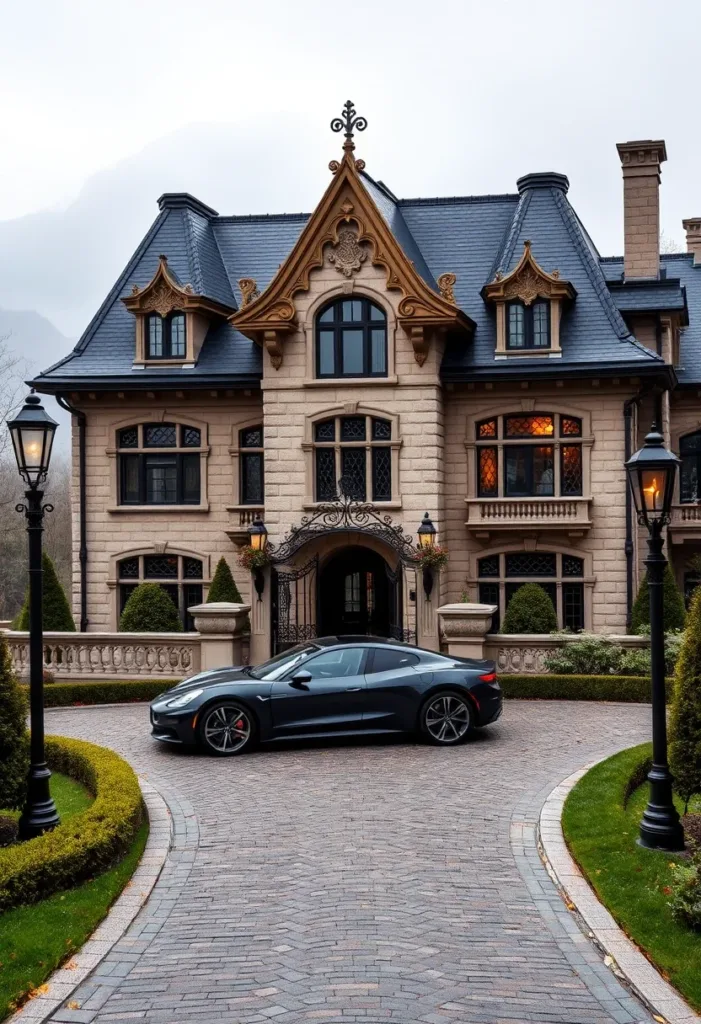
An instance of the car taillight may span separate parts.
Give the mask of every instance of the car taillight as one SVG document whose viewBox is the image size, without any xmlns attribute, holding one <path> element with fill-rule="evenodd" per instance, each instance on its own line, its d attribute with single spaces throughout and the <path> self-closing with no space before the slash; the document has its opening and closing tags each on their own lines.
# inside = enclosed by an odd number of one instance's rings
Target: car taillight
<svg viewBox="0 0 701 1024">
<path fill-rule="evenodd" d="M 496 672 L 491 672 L 479 676 L 479 680 L 486 683 L 497 683 L 497 676 Z"/>
</svg>

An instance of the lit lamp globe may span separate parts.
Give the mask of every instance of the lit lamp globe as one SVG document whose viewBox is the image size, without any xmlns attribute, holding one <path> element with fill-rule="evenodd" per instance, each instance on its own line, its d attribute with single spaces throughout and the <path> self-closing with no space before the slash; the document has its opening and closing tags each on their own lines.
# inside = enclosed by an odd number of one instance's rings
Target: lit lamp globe
<svg viewBox="0 0 701 1024">
<path fill-rule="evenodd" d="M 428 512 L 426 512 L 421 522 L 417 532 L 418 544 L 419 548 L 423 550 L 431 550 L 435 545 L 436 541 L 437 531 L 429 516 Z"/>
<path fill-rule="evenodd" d="M 268 536 L 268 531 L 260 517 L 256 517 L 249 528 L 249 538 L 251 548 L 256 551 L 264 551 L 267 544 Z"/>
<path fill-rule="evenodd" d="M 46 412 L 41 404 L 39 396 L 32 392 L 27 398 L 23 407 L 17 415 L 8 425 L 20 474 L 31 489 L 36 489 L 46 478 L 48 472 L 54 436 L 58 424 Z"/>
<path fill-rule="evenodd" d="M 668 522 L 674 491 L 676 475 L 681 460 L 664 446 L 664 439 L 654 424 L 651 430 L 646 437 L 644 447 L 633 454 L 626 464 L 627 471 L 637 515 L 638 521 L 650 531 L 659 530 Z"/>
</svg>

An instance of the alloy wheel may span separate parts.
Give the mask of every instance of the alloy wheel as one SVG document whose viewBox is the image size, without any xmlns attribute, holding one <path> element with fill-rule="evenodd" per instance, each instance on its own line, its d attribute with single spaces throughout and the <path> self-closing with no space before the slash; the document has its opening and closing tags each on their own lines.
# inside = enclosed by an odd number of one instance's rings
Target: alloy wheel
<svg viewBox="0 0 701 1024">
<path fill-rule="evenodd" d="M 464 701 L 455 695 L 443 694 L 432 701 L 427 707 L 424 718 L 426 730 L 437 743 L 455 743 L 466 735 L 470 726 L 470 710 Z"/>
<path fill-rule="evenodd" d="M 203 737 L 208 746 L 217 753 L 224 754 L 233 754 L 240 750 L 249 742 L 252 731 L 250 716 L 246 711 L 236 705 L 221 705 L 211 710 L 205 718 L 203 725 Z"/>
</svg>

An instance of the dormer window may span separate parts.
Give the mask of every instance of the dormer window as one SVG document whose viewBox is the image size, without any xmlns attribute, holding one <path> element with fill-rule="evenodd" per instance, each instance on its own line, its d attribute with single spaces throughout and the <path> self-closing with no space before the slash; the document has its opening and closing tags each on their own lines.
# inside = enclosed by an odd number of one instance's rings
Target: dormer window
<svg viewBox="0 0 701 1024">
<path fill-rule="evenodd" d="M 365 298 L 344 299 L 333 302 L 319 313 L 316 325 L 316 374 L 317 378 L 332 377 L 387 377 L 387 324 L 385 312 L 377 305 Z"/>
<path fill-rule="evenodd" d="M 147 359 L 184 359 L 186 355 L 186 324 L 185 315 L 181 312 L 176 311 L 165 317 L 155 314 L 150 314 L 146 319 Z"/>
<path fill-rule="evenodd" d="M 506 334 L 506 346 L 508 350 L 551 349 L 551 334 L 550 327 L 551 321 L 550 302 L 546 300 L 539 300 L 534 302 L 529 307 L 519 300 L 507 303 Z"/>
</svg>

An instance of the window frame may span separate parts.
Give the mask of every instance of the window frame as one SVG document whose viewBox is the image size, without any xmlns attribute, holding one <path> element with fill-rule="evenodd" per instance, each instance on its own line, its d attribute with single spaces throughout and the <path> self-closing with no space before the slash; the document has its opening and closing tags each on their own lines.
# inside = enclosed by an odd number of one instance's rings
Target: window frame
<svg viewBox="0 0 701 1024">
<path fill-rule="evenodd" d="M 265 494 L 265 480 L 264 449 L 265 439 L 263 422 L 244 426 L 238 429 L 238 446 L 237 450 L 239 466 L 238 470 L 239 478 L 238 484 L 239 488 L 238 498 L 240 505 L 260 508 L 264 506 Z M 246 467 L 249 460 L 258 459 L 260 466 L 261 494 L 259 499 L 252 499 L 246 495 Z M 245 445 L 243 439 L 246 432 L 260 429 L 262 445 Z"/>
<path fill-rule="evenodd" d="M 543 352 L 552 350 L 551 308 L 551 300 L 539 297 L 529 305 L 518 299 L 507 301 L 505 305 L 505 347 L 508 352 Z M 524 345 L 516 345 L 511 342 L 510 312 L 513 307 L 523 309 Z M 537 306 L 544 306 L 545 314 L 547 345 L 534 344 L 535 333 L 534 326 L 534 311 Z"/>
<path fill-rule="evenodd" d="M 683 505 L 696 505 L 701 504 L 701 488 L 699 484 L 701 480 L 701 430 L 695 430 L 684 435 L 679 438 L 679 455 L 681 462 L 679 473 L 679 503 Z M 683 484 L 685 465 L 695 464 L 696 474 L 696 497 L 692 498 L 684 498 Z M 699 438 L 698 449 L 684 454 L 683 449 L 686 442 L 691 442 L 691 440 Z"/>
<path fill-rule="evenodd" d="M 396 425 L 392 417 L 373 412 L 360 410 L 354 413 L 342 413 L 336 412 L 318 416 L 311 425 L 312 471 L 313 503 L 320 504 L 335 500 L 331 497 L 319 497 L 318 451 L 323 450 L 331 450 L 334 454 L 334 480 L 336 488 L 340 479 L 343 475 L 343 453 L 352 450 L 363 450 L 364 454 L 365 488 L 364 493 L 358 500 L 375 504 L 391 504 L 395 497 L 397 483 L 394 450 L 399 444 L 395 437 Z M 389 454 L 390 497 L 376 497 L 376 467 L 377 457 L 374 453 L 379 450 L 386 450 Z M 365 438 L 360 440 L 342 440 L 342 421 L 349 419 L 365 419 Z M 318 426 L 329 422 L 334 422 L 334 440 L 320 441 L 315 438 Z M 373 421 L 389 424 L 391 436 L 387 439 L 373 440 Z"/>
<path fill-rule="evenodd" d="M 174 360 L 187 362 L 188 342 L 187 317 L 185 311 L 175 309 L 164 317 L 156 312 L 150 312 L 144 316 L 144 340 L 145 358 L 149 361 Z M 161 328 L 162 353 L 158 355 L 151 352 L 151 333 L 150 329 L 152 320 L 161 322 Z M 173 333 L 172 329 L 173 321 L 177 318 L 182 318 L 183 332 L 182 353 L 173 353 Z"/>
<path fill-rule="evenodd" d="M 324 304 L 316 313 L 314 319 L 314 375 L 316 380 L 347 379 L 382 379 L 389 377 L 389 324 L 386 310 L 374 300 L 362 294 L 347 295 L 343 294 Z M 343 368 L 343 333 L 344 329 L 353 330 L 363 330 L 363 372 L 346 372 Z M 321 332 L 332 332 L 334 336 L 334 368 L 332 373 L 321 373 Z M 372 371 L 372 330 L 380 330 L 384 331 L 384 369 L 380 371 Z M 346 321 L 342 319 L 343 302 L 361 302 L 363 309 L 363 318 L 359 321 Z M 333 320 L 323 324 L 321 319 L 331 308 L 334 312 Z M 382 319 L 372 319 L 370 311 L 374 308 L 382 314 Z"/>
<path fill-rule="evenodd" d="M 178 600 L 177 609 L 183 629 L 187 632 L 194 632 L 194 621 L 187 611 L 187 607 L 191 604 L 203 603 L 205 592 L 211 582 L 207 576 L 208 560 L 206 556 L 193 553 L 167 552 L 162 555 L 155 551 L 141 550 L 137 552 L 125 552 L 115 558 L 114 567 L 116 582 L 116 621 L 118 625 L 125 602 L 125 588 L 132 589 L 144 582 L 156 583 L 164 589 L 168 587 L 178 587 Z M 146 559 L 153 557 L 171 557 L 177 559 L 177 572 L 175 576 L 152 576 L 146 574 Z M 120 570 L 122 562 L 136 560 L 138 564 L 137 577 L 122 577 Z M 200 561 L 201 573 L 199 578 L 186 576 L 184 567 L 187 560 Z M 186 590 L 188 586 L 199 587 L 201 598 L 197 601 L 186 601 Z"/>
<path fill-rule="evenodd" d="M 515 589 L 527 583 L 540 583 L 554 589 L 556 599 L 554 603 L 559 629 L 566 628 L 571 624 L 567 622 L 567 589 L 577 588 L 581 605 L 581 623 L 576 629 L 583 631 L 589 630 L 591 612 L 588 591 L 593 583 L 587 573 L 586 552 L 551 550 L 536 553 L 555 557 L 555 574 L 517 573 L 510 575 L 507 571 L 507 560 L 510 555 L 529 554 L 522 549 L 505 549 L 496 551 L 481 552 L 475 556 L 475 580 L 478 600 L 482 603 L 497 604 L 498 609 L 489 632 L 497 633 L 507 608 L 507 591 L 517 585 Z M 582 562 L 582 575 L 565 574 L 564 559 L 576 558 Z M 493 558 L 498 559 L 498 573 L 481 575 L 479 563 Z M 496 588 L 496 599 L 487 601 L 487 587 Z"/>
<path fill-rule="evenodd" d="M 203 444 L 203 425 L 176 421 L 153 422 L 149 421 L 118 427 L 116 431 L 117 493 L 117 508 L 126 509 L 201 508 L 205 500 L 206 480 L 203 456 L 208 450 Z M 175 497 L 173 501 L 149 501 L 149 469 L 157 469 L 159 460 L 163 466 L 172 465 L 175 470 Z M 146 430 L 150 427 L 175 427 L 176 445 L 146 445 Z M 136 465 L 136 498 L 126 498 L 129 491 L 127 480 L 130 465 Z M 197 494 L 187 495 L 186 478 L 189 471 L 195 471 L 197 478 Z M 137 432 L 137 445 L 122 446 L 122 434 L 135 428 Z M 199 431 L 199 445 L 185 444 L 185 435 L 188 430 Z"/>
<path fill-rule="evenodd" d="M 589 487 L 589 464 L 588 453 L 593 439 L 584 436 L 584 418 L 573 413 L 532 411 L 522 412 L 509 410 L 476 419 L 473 426 L 473 439 L 467 442 L 468 449 L 474 447 L 475 454 L 470 473 L 475 472 L 475 485 L 472 493 L 483 500 L 537 500 L 585 498 Z M 509 493 L 507 479 L 507 452 L 511 449 L 521 449 L 530 461 L 530 488 Z M 536 493 L 532 483 L 534 454 L 536 448 L 552 448 L 552 493 Z M 527 419 L 551 418 L 553 427 L 552 433 L 507 435 L 507 421 L 511 419 Z M 565 449 L 580 448 L 579 462 L 580 476 L 578 490 L 563 490 Z M 482 452 L 486 450 L 493 452 L 496 465 L 496 480 L 493 489 L 484 488 L 481 470 Z M 491 429 L 495 421 L 496 432 L 480 436 L 482 428 Z"/>
</svg>

